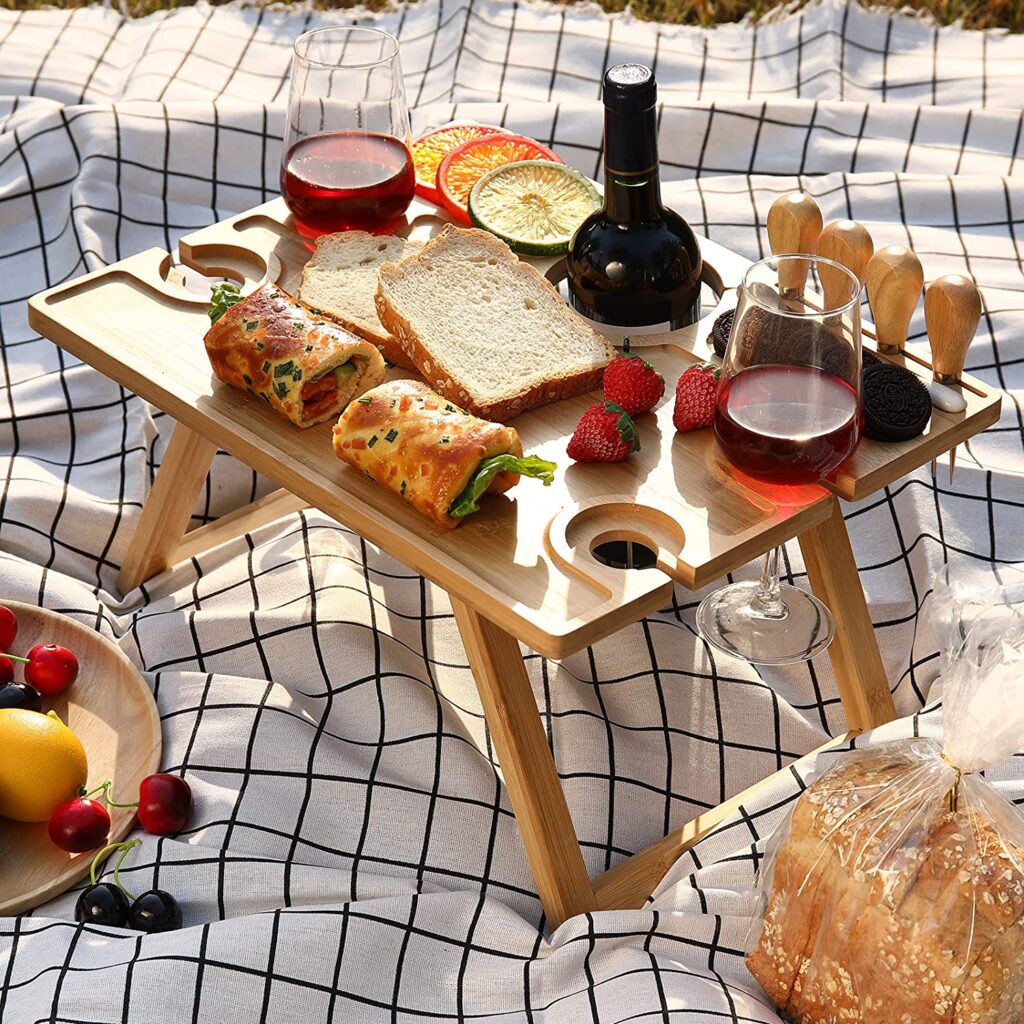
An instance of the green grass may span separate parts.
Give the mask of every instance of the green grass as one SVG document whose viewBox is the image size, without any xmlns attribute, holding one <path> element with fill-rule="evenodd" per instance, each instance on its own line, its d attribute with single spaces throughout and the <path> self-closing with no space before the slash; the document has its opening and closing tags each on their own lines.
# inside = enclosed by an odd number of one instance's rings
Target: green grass
<svg viewBox="0 0 1024 1024">
<path fill-rule="evenodd" d="M 782 0 L 598 0 L 604 9 L 615 12 L 629 9 L 640 18 L 670 23 L 709 26 L 717 23 L 738 21 L 748 13 L 760 16 L 781 5 Z M 962 19 L 965 26 L 971 28 L 1006 28 L 1013 32 L 1022 31 L 1022 7 L 1024 0 L 874 0 L 875 5 L 898 9 L 906 7 L 928 12 L 941 24 L 946 25 Z M 36 9 L 50 6 L 64 8 L 88 6 L 90 0 L 0 0 L 0 9 Z M 127 8 L 133 15 L 138 16 L 155 11 L 191 5 L 189 0 L 126 0 Z M 356 6 L 356 0 L 331 0 L 317 4 L 322 7 L 341 8 Z M 375 10 L 386 6 L 386 0 L 366 0 L 366 6 Z M 559 0 L 570 3 L 574 0 Z"/>
</svg>

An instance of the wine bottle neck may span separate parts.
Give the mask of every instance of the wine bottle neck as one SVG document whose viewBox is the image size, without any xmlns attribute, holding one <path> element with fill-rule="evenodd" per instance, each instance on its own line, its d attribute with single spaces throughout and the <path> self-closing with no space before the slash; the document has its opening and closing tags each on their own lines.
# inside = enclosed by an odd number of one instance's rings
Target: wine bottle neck
<svg viewBox="0 0 1024 1024">
<path fill-rule="evenodd" d="M 628 113 L 605 108 L 605 201 L 606 213 L 611 220 L 622 223 L 656 219 L 664 209 L 661 204 L 656 112 L 653 106 L 644 111 Z"/>
</svg>

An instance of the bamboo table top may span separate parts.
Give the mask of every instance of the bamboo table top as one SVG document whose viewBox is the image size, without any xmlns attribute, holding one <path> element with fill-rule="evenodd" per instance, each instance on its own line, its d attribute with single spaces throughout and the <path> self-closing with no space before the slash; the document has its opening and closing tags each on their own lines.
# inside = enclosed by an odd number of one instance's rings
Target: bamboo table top
<svg viewBox="0 0 1024 1024">
<path fill-rule="evenodd" d="M 514 419 L 526 451 L 557 461 L 559 470 L 551 488 L 526 479 L 506 496 L 489 496 L 479 512 L 456 531 L 440 529 L 397 497 L 338 460 L 330 444 L 331 423 L 303 430 L 280 418 L 266 405 L 215 380 L 201 340 L 208 326 L 206 295 L 185 289 L 176 277 L 169 253 L 152 249 L 32 298 L 29 319 L 36 330 L 195 431 L 429 578 L 548 657 L 563 657 L 666 603 L 672 578 L 696 589 L 829 517 L 832 505 L 829 490 L 815 486 L 780 492 L 740 476 L 719 454 L 710 429 L 677 436 L 671 422 L 673 384 L 685 367 L 709 354 L 707 338 L 713 316 L 673 334 L 634 340 L 667 381 L 666 395 L 656 412 L 638 420 L 643 448 L 623 464 L 574 465 L 564 449 L 581 414 L 598 396 L 583 396 L 538 409 Z M 294 293 L 309 251 L 289 226 L 284 202 L 279 199 L 181 239 L 182 262 L 207 275 L 256 282 L 267 277 Z M 998 417 L 1000 396 L 965 378 L 981 395 L 965 390 L 967 412 L 955 415 L 935 411 L 927 433 L 914 441 L 888 445 L 865 441 L 836 477 L 835 493 L 854 500 L 890 482 L 984 428 Z M 599 563 L 590 551 L 605 540 L 635 539 L 656 552 L 657 568 L 625 571 Z M 748 260 L 701 238 L 710 281 L 724 292 L 721 309 L 729 307 Z M 412 235 L 428 234 L 442 223 L 433 208 L 420 203 L 410 209 Z"/>
</svg>

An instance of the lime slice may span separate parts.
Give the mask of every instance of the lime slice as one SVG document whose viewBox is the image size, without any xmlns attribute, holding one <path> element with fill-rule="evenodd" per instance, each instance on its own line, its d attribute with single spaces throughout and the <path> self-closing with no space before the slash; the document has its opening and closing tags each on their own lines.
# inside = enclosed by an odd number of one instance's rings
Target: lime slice
<svg viewBox="0 0 1024 1024">
<path fill-rule="evenodd" d="M 502 239 L 516 252 L 527 255 L 554 255 L 566 252 L 572 235 L 586 217 L 601 206 L 600 196 L 590 181 L 574 168 L 544 160 L 526 160 L 497 167 L 483 175 L 470 192 L 468 204 L 471 221 Z"/>
</svg>

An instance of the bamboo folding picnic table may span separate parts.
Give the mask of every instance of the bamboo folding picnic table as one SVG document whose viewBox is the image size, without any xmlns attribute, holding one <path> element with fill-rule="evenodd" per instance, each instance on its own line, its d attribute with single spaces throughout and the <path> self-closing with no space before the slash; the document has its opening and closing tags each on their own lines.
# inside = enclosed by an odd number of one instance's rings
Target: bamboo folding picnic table
<svg viewBox="0 0 1024 1024">
<path fill-rule="evenodd" d="M 220 384 L 212 375 L 201 339 L 208 325 L 206 297 L 183 286 L 168 252 L 152 249 L 37 295 L 30 302 L 30 324 L 41 333 L 176 420 L 162 465 L 131 540 L 117 583 L 125 592 L 183 560 L 302 507 L 313 505 L 448 591 L 549 926 L 583 911 L 640 906 L 673 861 L 771 778 L 716 807 L 593 879 L 589 878 L 520 650 L 520 641 L 547 658 L 562 658 L 668 604 L 673 581 L 697 589 L 790 539 L 798 538 L 812 588 L 836 616 L 836 635 L 829 652 L 851 735 L 894 718 L 893 704 L 838 499 L 860 500 L 974 435 L 998 419 L 1001 397 L 974 378 L 963 376 L 964 413 L 934 411 L 927 432 L 912 441 L 885 445 L 865 440 L 828 486 L 807 486 L 786 497 L 740 475 L 720 455 L 710 430 L 676 435 L 668 400 L 643 424 L 644 448 L 624 464 L 571 465 L 564 447 L 590 397 L 582 396 L 537 409 L 515 419 L 526 451 L 559 462 L 553 487 L 525 487 L 492 499 L 458 531 L 443 530 L 333 455 L 329 423 L 301 431 L 252 397 Z M 252 284 L 269 278 L 294 293 L 309 250 L 293 230 L 283 201 L 279 199 L 184 237 L 179 246 L 181 262 L 205 275 Z M 186 532 L 193 506 L 219 447 L 274 481 L 280 489 L 206 526 Z M 692 362 L 709 357 L 709 318 L 669 335 L 632 339 L 670 383 Z M 727 309 L 749 261 L 703 239 L 707 283 Z M 592 554 L 602 543 L 627 540 L 651 549 L 655 566 L 624 570 L 602 562 Z M 442 223 L 435 209 L 417 201 L 408 214 L 411 235 L 430 234 Z"/>
</svg>

